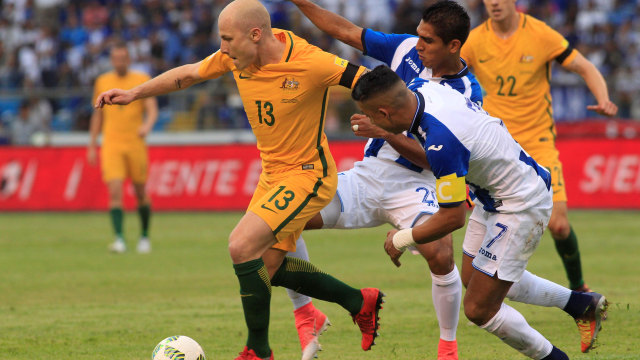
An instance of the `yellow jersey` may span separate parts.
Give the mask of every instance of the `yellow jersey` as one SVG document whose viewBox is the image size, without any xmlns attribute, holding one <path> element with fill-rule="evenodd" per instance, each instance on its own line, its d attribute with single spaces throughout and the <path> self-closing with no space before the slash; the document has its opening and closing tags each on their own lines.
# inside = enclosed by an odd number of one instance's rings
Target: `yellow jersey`
<svg viewBox="0 0 640 360">
<path fill-rule="evenodd" d="M 281 60 L 277 63 L 265 65 L 259 68 L 253 65 L 241 71 L 236 68 L 230 57 L 218 51 L 203 60 L 199 68 L 199 75 L 206 79 L 216 78 L 227 72 L 231 71 L 237 84 L 250 125 L 257 139 L 257 146 L 260 152 L 263 170 L 267 175 L 296 170 L 317 170 L 319 178 L 326 176 L 329 169 L 336 169 L 329 150 L 324 128 L 329 86 L 340 85 L 351 88 L 365 68 L 352 65 L 347 61 L 314 46 L 289 31 L 273 29 L 275 37 L 286 45 Z"/>
<path fill-rule="evenodd" d="M 106 106 L 101 109 L 103 116 L 102 131 L 103 137 L 102 144 L 109 144 L 130 145 L 143 143 L 143 139 L 138 136 L 138 129 L 143 124 L 144 110 L 144 100 L 137 100 L 127 105 L 120 105 Z M 103 92 L 114 88 L 118 88 L 126 90 L 130 89 L 147 81 L 151 78 L 144 73 L 129 71 L 126 75 L 121 77 L 113 71 L 101 75 L 95 80 L 93 99 L 94 103 L 98 95 Z"/>
<path fill-rule="evenodd" d="M 527 149 L 527 144 L 533 145 L 548 141 L 553 142 L 555 134 L 550 91 L 551 62 L 555 59 L 562 64 L 569 64 L 577 54 L 564 37 L 543 22 L 521 12 L 518 28 L 508 39 L 501 39 L 493 32 L 491 18 L 471 31 L 468 39 L 461 49 L 461 56 L 473 70 L 476 77 L 485 92 L 483 108 L 491 115 L 503 120 L 513 137 Z"/>
</svg>

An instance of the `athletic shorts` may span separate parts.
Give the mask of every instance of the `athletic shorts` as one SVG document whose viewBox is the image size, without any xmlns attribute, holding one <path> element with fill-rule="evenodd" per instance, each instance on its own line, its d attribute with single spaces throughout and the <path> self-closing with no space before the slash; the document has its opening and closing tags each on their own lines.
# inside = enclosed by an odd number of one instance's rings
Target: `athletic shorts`
<svg viewBox="0 0 640 360">
<path fill-rule="evenodd" d="M 439 207 L 435 194 L 435 178 L 431 172 L 427 171 L 420 173 L 408 169 L 396 163 L 372 157 L 368 157 L 361 161 L 355 163 L 354 168 L 338 174 L 338 188 L 335 195 L 330 204 L 321 211 L 324 228 L 351 229 L 374 227 L 388 223 L 400 229 L 413 227 L 422 217 L 429 216 L 438 211 Z"/>
<path fill-rule="evenodd" d="M 292 252 L 296 250 L 296 241 L 301 234 L 307 222 L 330 202 L 335 193 L 337 185 L 337 176 L 335 172 L 329 172 L 329 175 L 323 178 L 318 178 L 315 171 L 300 171 L 283 173 L 282 175 L 268 180 L 262 174 L 247 210 L 253 212 L 266 222 L 272 230 L 277 242 L 274 248 Z"/>
<path fill-rule="evenodd" d="M 480 206 L 475 206 L 469 220 L 463 244 L 463 254 L 474 258 L 472 264 L 474 268 L 490 276 L 497 274 L 499 279 L 512 282 L 517 282 L 526 268 L 529 259 L 537 247 L 551 215 L 552 203 L 548 200 L 545 204 L 517 213 L 493 213 L 487 212 Z"/>
<path fill-rule="evenodd" d="M 530 156 L 540 165 L 546 168 L 551 173 L 551 182 L 553 193 L 553 202 L 562 201 L 567 202 L 567 197 L 565 187 L 565 183 L 563 175 L 562 164 L 559 159 L 559 152 L 553 142 L 547 142 L 543 143 L 538 143 L 534 146 L 525 149 Z"/>
<path fill-rule="evenodd" d="M 123 180 L 129 177 L 134 184 L 142 184 L 146 182 L 148 170 L 148 154 L 146 146 L 142 144 L 140 145 L 127 146 L 113 145 L 103 145 L 100 150 L 100 158 L 102 174 L 104 182 L 109 182 L 113 180 Z"/>
</svg>

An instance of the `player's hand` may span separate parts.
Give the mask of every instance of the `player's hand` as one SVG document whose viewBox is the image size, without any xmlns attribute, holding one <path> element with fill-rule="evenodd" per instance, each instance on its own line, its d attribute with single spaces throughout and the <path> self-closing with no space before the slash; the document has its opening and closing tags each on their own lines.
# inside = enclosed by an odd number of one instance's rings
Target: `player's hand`
<svg viewBox="0 0 640 360">
<path fill-rule="evenodd" d="M 139 127 L 138 132 L 138 134 L 140 138 L 145 138 L 151 130 L 151 129 L 147 124 L 143 124 Z"/>
<path fill-rule="evenodd" d="M 107 91 L 100 94 L 96 99 L 94 106 L 96 109 L 101 108 L 105 105 L 126 105 L 130 103 L 135 100 L 134 95 L 131 91 L 119 89 L 112 89 Z"/>
<path fill-rule="evenodd" d="M 601 104 L 595 105 L 591 105 L 587 106 L 587 109 L 595 112 L 601 115 L 604 115 L 610 117 L 614 116 L 617 114 L 618 108 L 614 103 L 610 101 L 606 101 L 606 102 Z"/>
<path fill-rule="evenodd" d="M 96 147 L 94 146 L 90 146 L 87 150 L 87 161 L 90 166 L 95 166 L 97 162 L 97 154 Z"/>
<path fill-rule="evenodd" d="M 392 242 L 394 235 L 399 231 L 395 229 L 391 229 L 387 234 L 387 237 L 385 242 L 384 245 L 385 250 L 390 257 L 392 262 L 397 266 L 395 267 L 400 267 L 401 265 L 399 259 L 403 253 L 396 249 Z"/>
<path fill-rule="evenodd" d="M 388 132 L 373 124 L 370 119 L 366 115 L 360 114 L 353 114 L 350 120 L 351 124 L 351 128 L 355 135 L 368 138 L 381 138 L 385 136 Z"/>
</svg>

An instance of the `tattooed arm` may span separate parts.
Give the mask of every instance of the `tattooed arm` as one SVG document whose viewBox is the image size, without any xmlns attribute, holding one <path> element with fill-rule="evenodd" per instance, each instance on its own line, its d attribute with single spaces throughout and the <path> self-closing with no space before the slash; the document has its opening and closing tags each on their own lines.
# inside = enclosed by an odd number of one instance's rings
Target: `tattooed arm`
<svg viewBox="0 0 640 360">
<path fill-rule="evenodd" d="M 112 89 L 102 93 L 96 99 L 95 107 L 100 108 L 106 104 L 111 105 L 115 104 L 124 105 L 128 104 L 136 100 L 165 94 L 184 89 L 201 82 L 205 80 L 198 75 L 199 63 L 185 65 L 171 69 L 140 85 L 129 90 L 116 89 Z"/>
</svg>

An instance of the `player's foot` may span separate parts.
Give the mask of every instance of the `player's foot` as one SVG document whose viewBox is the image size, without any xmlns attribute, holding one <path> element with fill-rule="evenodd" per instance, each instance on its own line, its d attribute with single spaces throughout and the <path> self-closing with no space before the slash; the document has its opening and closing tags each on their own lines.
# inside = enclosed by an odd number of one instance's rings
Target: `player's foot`
<svg viewBox="0 0 640 360">
<path fill-rule="evenodd" d="M 302 350 L 302 360 L 310 360 L 317 357 L 317 352 L 321 350 L 321 347 L 318 341 L 319 336 L 331 325 L 327 316 L 314 307 L 312 303 L 308 303 L 294 311 L 296 326 Z"/>
<path fill-rule="evenodd" d="M 588 293 L 592 292 L 592 291 L 585 282 L 582 285 L 576 288 L 570 290 L 572 290 L 577 292 Z"/>
<path fill-rule="evenodd" d="M 583 315 L 575 319 L 581 338 L 581 352 L 586 353 L 593 348 L 598 334 L 601 329 L 601 322 L 606 319 L 607 313 L 608 302 L 604 296 L 598 293 L 593 292 L 589 294 L 592 296 L 591 303 Z"/>
<path fill-rule="evenodd" d="M 151 252 L 151 245 L 150 240 L 146 237 L 141 237 L 137 245 L 137 252 L 141 254 L 147 254 Z"/>
<path fill-rule="evenodd" d="M 352 314 L 353 321 L 358 325 L 362 334 L 362 339 L 361 346 L 364 351 L 370 350 L 372 345 L 375 345 L 374 340 L 378 335 L 377 331 L 379 327 L 379 318 L 378 314 L 380 309 L 382 309 L 383 297 L 385 296 L 379 289 L 373 288 L 365 288 L 361 290 L 363 298 L 363 305 L 359 313 L 354 315 Z"/>
<path fill-rule="evenodd" d="M 261 358 L 257 356 L 253 349 L 249 349 L 246 345 L 243 350 L 239 355 L 239 356 L 234 359 L 237 360 L 274 360 L 273 351 L 271 351 L 271 353 L 269 357 L 265 358 Z"/>
<path fill-rule="evenodd" d="M 455 340 L 451 341 L 447 341 L 440 338 L 438 348 L 438 355 L 437 360 L 458 360 L 457 341 Z"/>
<path fill-rule="evenodd" d="M 109 249 L 111 252 L 116 253 L 122 253 L 126 252 L 126 245 L 123 239 L 118 237 L 114 242 L 110 244 Z"/>
</svg>

